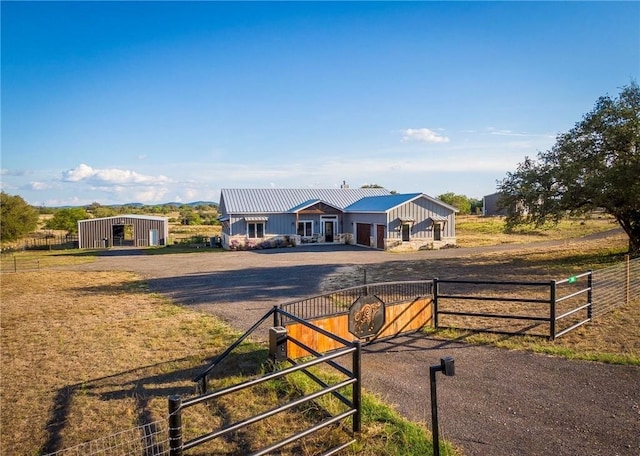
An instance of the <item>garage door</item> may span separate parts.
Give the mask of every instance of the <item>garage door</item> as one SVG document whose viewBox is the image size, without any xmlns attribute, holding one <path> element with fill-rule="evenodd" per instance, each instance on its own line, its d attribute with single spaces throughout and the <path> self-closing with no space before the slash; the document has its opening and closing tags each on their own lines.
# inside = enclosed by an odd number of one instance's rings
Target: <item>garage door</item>
<svg viewBox="0 0 640 456">
<path fill-rule="evenodd" d="M 363 245 L 368 247 L 370 246 L 371 228 L 371 224 L 364 224 L 356 223 L 356 243 L 359 245 Z"/>
</svg>

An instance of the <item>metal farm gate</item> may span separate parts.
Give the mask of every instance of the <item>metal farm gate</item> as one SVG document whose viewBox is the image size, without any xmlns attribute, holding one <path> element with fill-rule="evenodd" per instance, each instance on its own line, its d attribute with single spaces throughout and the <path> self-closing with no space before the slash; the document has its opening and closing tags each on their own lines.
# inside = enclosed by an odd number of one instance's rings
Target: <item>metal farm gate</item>
<svg viewBox="0 0 640 456">
<path fill-rule="evenodd" d="M 342 338 L 349 340 L 361 339 L 370 342 L 377 339 L 391 337 L 407 332 L 415 332 L 432 323 L 432 312 L 433 280 L 423 281 L 407 281 L 370 284 L 353 287 L 301 300 L 280 304 L 280 309 Z M 329 338 L 310 332 L 301 324 L 283 317 L 278 324 L 287 328 L 287 333 L 321 353 L 336 349 L 336 343 Z M 293 358 L 307 356 L 309 352 L 296 345 L 288 344 L 289 355 Z"/>
</svg>

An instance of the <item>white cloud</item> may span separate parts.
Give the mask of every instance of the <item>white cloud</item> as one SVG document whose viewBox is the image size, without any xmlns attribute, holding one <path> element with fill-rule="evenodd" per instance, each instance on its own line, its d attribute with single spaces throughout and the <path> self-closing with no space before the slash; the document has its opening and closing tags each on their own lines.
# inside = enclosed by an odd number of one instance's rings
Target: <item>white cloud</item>
<svg viewBox="0 0 640 456">
<path fill-rule="evenodd" d="M 35 190 L 48 190 L 54 187 L 50 184 L 42 182 L 36 182 L 38 181 L 34 182 L 30 182 L 29 185 L 30 189 Z"/>
<path fill-rule="evenodd" d="M 134 171 L 118 169 L 95 169 L 85 164 L 81 164 L 73 169 L 63 172 L 63 180 L 69 182 L 78 182 L 85 181 L 96 185 L 105 184 L 136 185 L 149 185 L 170 182 L 170 179 L 162 175 L 154 176 L 143 175 Z"/>
<path fill-rule="evenodd" d="M 170 190 L 164 187 L 157 188 L 153 187 L 154 188 L 149 188 L 140 191 L 134 192 L 134 196 L 135 202 L 140 202 L 144 203 L 148 202 L 163 201 L 166 197 Z"/>
<path fill-rule="evenodd" d="M 414 141 L 434 143 L 447 143 L 450 141 L 448 137 L 439 134 L 427 128 L 411 129 L 411 128 L 403 131 L 403 135 L 402 142 Z"/>
</svg>

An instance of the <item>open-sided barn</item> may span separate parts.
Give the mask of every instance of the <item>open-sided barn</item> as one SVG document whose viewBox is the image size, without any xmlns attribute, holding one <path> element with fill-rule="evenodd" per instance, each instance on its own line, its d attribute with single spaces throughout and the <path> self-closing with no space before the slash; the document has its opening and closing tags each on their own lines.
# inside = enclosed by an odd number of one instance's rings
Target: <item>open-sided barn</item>
<svg viewBox="0 0 640 456">
<path fill-rule="evenodd" d="M 79 248 L 131 247 L 166 246 L 168 239 L 168 218 L 162 217 L 135 215 L 121 215 L 111 217 L 88 219 L 78 221 L 78 230 Z"/>
</svg>

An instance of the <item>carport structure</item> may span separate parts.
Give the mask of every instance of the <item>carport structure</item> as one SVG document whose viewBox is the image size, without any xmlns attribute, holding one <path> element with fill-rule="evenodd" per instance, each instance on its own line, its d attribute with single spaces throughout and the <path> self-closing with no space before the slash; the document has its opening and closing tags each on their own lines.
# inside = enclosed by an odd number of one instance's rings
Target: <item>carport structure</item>
<svg viewBox="0 0 640 456">
<path fill-rule="evenodd" d="M 122 215 L 109 217 L 82 220 L 78 221 L 78 232 L 79 248 L 133 247 L 145 247 L 166 245 L 168 240 L 168 218 L 162 217 L 135 215 Z"/>
</svg>

